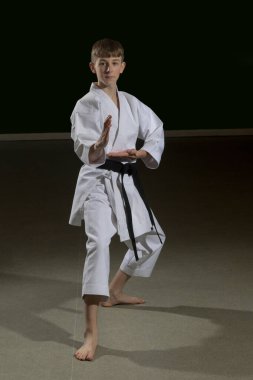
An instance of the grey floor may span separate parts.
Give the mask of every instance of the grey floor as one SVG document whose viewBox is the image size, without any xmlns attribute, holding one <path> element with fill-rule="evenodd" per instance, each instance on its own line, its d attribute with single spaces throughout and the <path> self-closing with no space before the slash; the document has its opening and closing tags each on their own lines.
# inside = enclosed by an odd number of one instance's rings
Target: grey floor
<svg viewBox="0 0 253 380">
<path fill-rule="evenodd" d="M 163 160 L 158 170 L 150 171 L 140 164 L 140 172 L 151 205 L 167 235 L 166 243 L 151 279 L 132 278 L 127 287 L 127 291 L 146 298 L 146 304 L 133 307 L 121 306 L 108 309 L 101 308 L 99 316 L 100 338 L 96 359 L 92 362 L 79 362 L 73 358 L 73 352 L 81 344 L 84 326 L 80 293 L 85 240 L 83 228 L 68 226 L 69 213 L 80 162 L 74 154 L 71 141 L 25 141 L 0 143 L 1 213 L 0 244 L 1 273 L 0 278 L 0 345 L 0 380 L 49 380 L 106 379 L 194 380 L 253 379 L 253 136 L 239 137 L 185 138 L 171 138 L 167 140 Z M 115 237 L 112 242 L 111 259 L 111 276 L 118 267 L 125 251 L 124 245 Z"/>
</svg>

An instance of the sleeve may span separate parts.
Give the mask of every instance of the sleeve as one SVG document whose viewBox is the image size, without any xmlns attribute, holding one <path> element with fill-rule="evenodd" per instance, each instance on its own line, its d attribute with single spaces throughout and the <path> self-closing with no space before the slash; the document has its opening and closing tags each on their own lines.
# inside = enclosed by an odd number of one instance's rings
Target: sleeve
<svg viewBox="0 0 253 380">
<path fill-rule="evenodd" d="M 74 150 L 77 155 L 83 163 L 92 166 L 99 166 L 105 162 L 105 151 L 101 158 L 95 163 L 90 163 L 89 158 L 89 151 L 91 146 L 97 141 L 101 134 L 102 130 L 99 107 L 86 107 L 82 105 L 82 107 L 78 106 L 75 107 L 70 118 L 71 122 L 71 137 L 74 142 Z"/>
<path fill-rule="evenodd" d="M 164 148 L 164 134 L 163 123 L 155 113 L 147 106 L 140 101 L 138 109 L 139 123 L 139 133 L 138 138 L 143 140 L 143 145 L 141 149 L 146 150 L 151 156 L 143 159 L 142 159 L 146 167 L 151 169 L 155 169 L 159 166 L 161 158 Z"/>
</svg>

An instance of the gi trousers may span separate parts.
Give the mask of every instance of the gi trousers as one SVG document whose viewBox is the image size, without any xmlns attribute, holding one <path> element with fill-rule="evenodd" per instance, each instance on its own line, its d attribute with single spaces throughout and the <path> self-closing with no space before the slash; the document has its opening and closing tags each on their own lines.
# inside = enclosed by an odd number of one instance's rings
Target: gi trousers
<svg viewBox="0 0 253 380">
<path fill-rule="evenodd" d="M 87 237 L 86 246 L 86 255 L 83 272 L 82 291 L 82 296 L 89 295 L 99 295 L 108 298 L 109 294 L 110 255 L 110 243 L 112 238 L 117 232 L 117 218 L 113 204 L 113 194 L 109 191 L 104 182 L 100 179 L 92 192 L 86 199 L 84 203 L 84 216 L 85 232 Z M 139 260 L 136 260 L 132 246 L 131 239 L 124 241 L 128 249 L 120 266 L 121 271 L 131 276 L 150 277 L 165 240 L 165 235 L 156 219 L 155 219 L 157 229 L 162 241 L 158 237 L 156 231 L 151 230 L 143 235 L 136 237 L 136 244 Z"/>
</svg>

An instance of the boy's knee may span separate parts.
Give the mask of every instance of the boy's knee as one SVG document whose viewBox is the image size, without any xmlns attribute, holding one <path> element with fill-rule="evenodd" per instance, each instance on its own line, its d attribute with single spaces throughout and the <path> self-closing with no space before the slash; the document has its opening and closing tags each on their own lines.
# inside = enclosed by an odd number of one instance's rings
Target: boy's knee
<svg viewBox="0 0 253 380">
<path fill-rule="evenodd" d="M 86 249 L 87 247 L 87 252 L 106 252 L 109 248 L 111 240 L 112 239 L 107 240 L 105 239 L 97 240 L 93 239 L 89 239 L 87 242 Z"/>
</svg>

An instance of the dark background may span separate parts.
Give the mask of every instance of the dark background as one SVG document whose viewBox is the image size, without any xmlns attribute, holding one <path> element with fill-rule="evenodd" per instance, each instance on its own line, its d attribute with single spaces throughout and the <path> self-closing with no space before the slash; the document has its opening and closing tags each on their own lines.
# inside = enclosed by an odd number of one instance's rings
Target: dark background
<svg viewBox="0 0 253 380">
<path fill-rule="evenodd" d="M 4 17 L 6 22 L 3 33 L 2 56 L 2 119 L 0 127 L 0 133 L 61 132 L 70 132 L 69 118 L 76 101 L 88 91 L 91 83 L 95 78 L 89 71 L 90 52 L 92 44 L 98 39 L 108 37 L 120 40 L 125 48 L 127 67 L 118 84 L 119 89 L 130 92 L 152 108 L 164 122 L 164 128 L 168 130 L 197 129 L 253 128 L 252 104 L 253 70 L 252 29 L 251 12 L 245 8 L 240 14 L 236 8 L 232 14 L 226 10 L 206 8 L 185 8 L 182 4 L 176 8 L 147 7 L 139 13 L 132 3 L 94 3 L 88 7 L 75 3 L 68 6 L 59 5 L 54 7 L 47 5 L 37 4 L 33 6 L 13 5 L 12 9 L 6 10 Z"/>
</svg>

